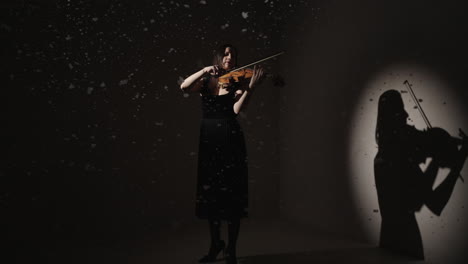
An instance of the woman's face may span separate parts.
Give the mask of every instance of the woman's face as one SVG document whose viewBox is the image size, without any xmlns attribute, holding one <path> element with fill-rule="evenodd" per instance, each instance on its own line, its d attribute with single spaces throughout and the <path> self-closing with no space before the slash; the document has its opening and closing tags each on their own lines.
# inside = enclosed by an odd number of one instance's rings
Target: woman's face
<svg viewBox="0 0 468 264">
<path fill-rule="evenodd" d="M 226 70 L 228 70 L 234 67 L 235 63 L 235 58 L 234 49 L 233 51 L 230 47 L 226 47 L 222 61 L 222 68 Z"/>
</svg>

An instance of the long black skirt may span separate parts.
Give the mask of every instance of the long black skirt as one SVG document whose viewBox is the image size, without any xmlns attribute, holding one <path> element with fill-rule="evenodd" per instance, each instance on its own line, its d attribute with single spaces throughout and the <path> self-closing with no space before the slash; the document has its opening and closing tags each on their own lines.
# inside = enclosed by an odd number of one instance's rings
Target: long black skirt
<svg viewBox="0 0 468 264">
<path fill-rule="evenodd" d="M 198 170 L 196 206 L 196 216 L 202 219 L 232 219 L 246 217 L 248 206 L 248 174 L 246 150 L 244 136 L 236 118 L 225 118 L 223 119 L 202 119 L 200 132 Z"/>
</svg>

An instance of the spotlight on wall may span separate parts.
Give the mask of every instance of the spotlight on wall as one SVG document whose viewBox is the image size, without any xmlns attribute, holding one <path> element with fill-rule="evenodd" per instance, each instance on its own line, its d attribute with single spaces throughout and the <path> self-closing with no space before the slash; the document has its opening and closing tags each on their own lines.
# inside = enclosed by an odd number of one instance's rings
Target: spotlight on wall
<svg viewBox="0 0 468 264">
<path fill-rule="evenodd" d="M 453 136 L 458 136 L 458 128 L 468 132 L 468 120 L 466 102 L 461 102 L 455 89 L 453 89 L 434 72 L 420 65 L 402 63 L 389 66 L 383 69 L 370 79 L 363 90 L 355 107 L 350 129 L 348 161 L 350 174 L 350 183 L 352 187 L 355 207 L 358 213 L 360 221 L 365 230 L 367 239 L 376 246 L 379 240 L 381 220 L 374 177 L 374 158 L 378 150 L 375 138 L 378 99 L 382 93 L 391 89 L 400 91 L 405 105 L 405 109 L 409 115 L 408 123 L 420 130 L 426 129 L 426 125 L 404 84 L 406 80 L 411 83 L 414 91 L 432 126 L 443 128 Z M 468 184 L 460 181 L 456 184 L 452 195 L 440 218 L 433 214 L 425 206 L 415 215 L 421 232 L 426 259 L 438 260 L 454 259 L 463 252 L 468 244 L 467 234 L 468 213 Z M 440 169 L 435 182 L 433 188 L 440 184 L 449 171 L 448 169 Z M 468 163 L 461 173 L 468 180 Z M 420 164 L 422 169 L 428 164 Z"/>
</svg>

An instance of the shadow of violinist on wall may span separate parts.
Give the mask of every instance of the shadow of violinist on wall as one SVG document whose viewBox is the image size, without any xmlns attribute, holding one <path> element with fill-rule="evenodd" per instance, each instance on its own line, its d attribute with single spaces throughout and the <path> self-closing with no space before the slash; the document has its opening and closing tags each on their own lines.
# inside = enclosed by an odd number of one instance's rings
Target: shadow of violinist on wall
<svg viewBox="0 0 468 264">
<path fill-rule="evenodd" d="M 431 128 L 421 131 L 406 123 L 408 115 L 404 108 L 403 102 L 399 92 L 395 90 L 390 90 L 383 93 L 379 99 L 376 132 L 376 139 L 378 146 L 378 152 L 374 161 L 374 173 L 381 216 L 382 220 L 379 246 L 389 250 L 394 253 L 417 259 L 424 259 L 423 245 L 419 228 L 414 213 L 418 211 L 425 205 L 435 214 L 439 217 L 451 196 L 459 176 L 468 153 L 468 138 L 460 131 L 462 139 L 454 138 L 440 128 Z M 433 189 L 434 182 L 438 172 L 439 168 L 449 168 L 450 172 L 440 185 Z M 430 160 L 425 170 L 421 169 L 419 165 L 429 159 Z"/>
</svg>

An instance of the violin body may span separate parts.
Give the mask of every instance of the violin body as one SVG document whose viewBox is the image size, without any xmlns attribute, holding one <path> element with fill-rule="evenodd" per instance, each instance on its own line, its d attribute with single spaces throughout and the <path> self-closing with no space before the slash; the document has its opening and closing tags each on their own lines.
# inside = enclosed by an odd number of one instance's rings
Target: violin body
<svg viewBox="0 0 468 264">
<path fill-rule="evenodd" d="M 218 85 L 226 86 L 230 84 L 236 83 L 239 84 L 248 81 L 252 78 L 254 71 L 254 70 L 249 68 L 246 68 L 235 71 L 229 72 L 223 75 L 218 78 Z M 265 77 L 271 77 L 273 81 L 274 86 L 279 86 L 281 87 L 285 85 L 284 79 L 279 75 L 277 74 L 273 74 L 267 73 L 266 72 Z"/>
<path fill-rule="evenodd" d="M 248 68 L 244 68 L 239 70 L 230 72 L 223 75 L 218 78 L 218 83 L 220 84 L 224 84 L 237 83 L 247 80 L 245 79 L 250 79 L 253 75 L 253 70 Z"/>
<path fill-rule="evenodd" d="M 441 167 L 451 167 L 454 165 L 452 163 L 457 160 L 457 158 L 459 151 L 459 146 L 466 144 L 466 138 L 461 138 L 452 137 L 448 132 L 441 128 L 437 127 L 434 127 L 427 130 L 427 151 L 429 155 L 435 159 L 437 159 Z"/>
</svg>

